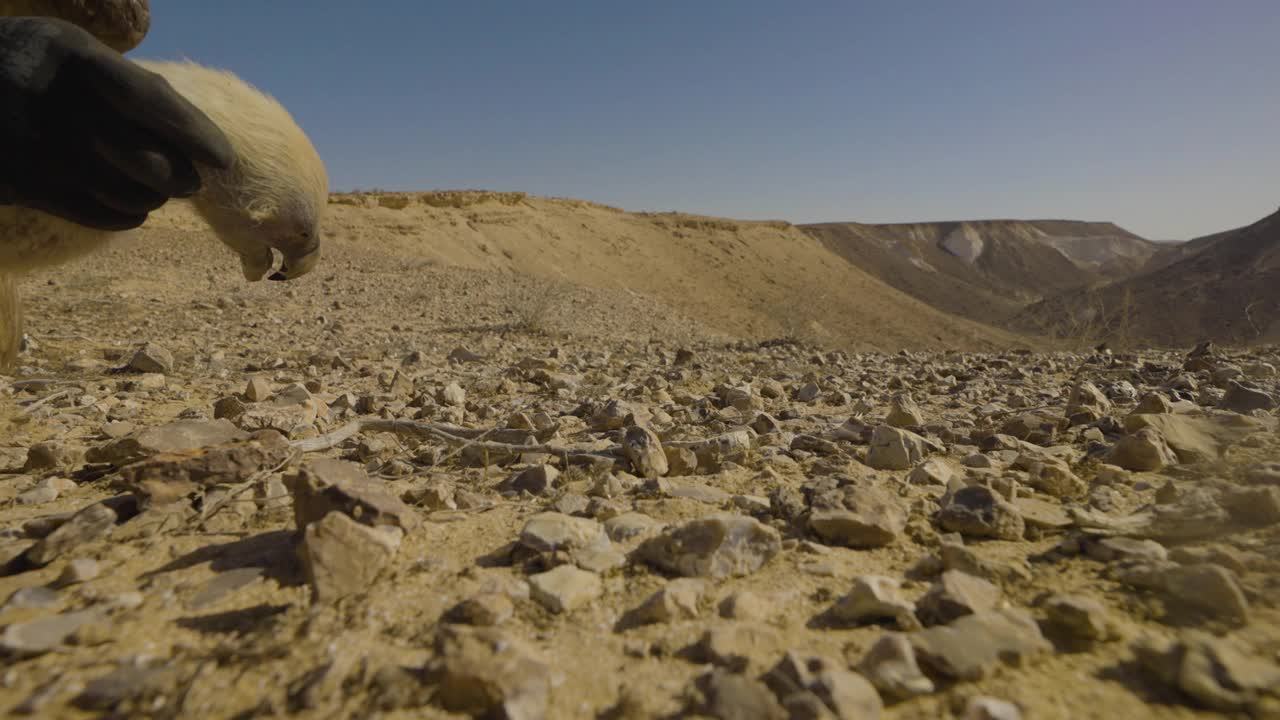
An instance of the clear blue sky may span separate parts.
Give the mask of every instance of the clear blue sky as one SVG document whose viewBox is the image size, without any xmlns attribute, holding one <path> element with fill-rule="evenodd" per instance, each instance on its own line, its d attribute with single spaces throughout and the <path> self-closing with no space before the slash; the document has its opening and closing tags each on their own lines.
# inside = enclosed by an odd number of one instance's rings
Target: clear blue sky
<svg viewBox="0 0 1280 720">
<path fill-rule="evenodd" d="M 482 188 L 591 199 L 635 210 L 680 210 L 736 217 L 880 222 L 998 217 L 1046 217 L 1112 220 L 1153 239 L 1183 239 L 1248 223 L 1280 207 L 1280 0 L 964 0 L 855 2 L 827 0 L 544 1 L 314 0 L 153 0 L 152 31 L 135 55 L 154 58 L 182 57 L 230 69 L 277 96 L 295 114 L 326 160 L 335 190 Z"/>
</svg>

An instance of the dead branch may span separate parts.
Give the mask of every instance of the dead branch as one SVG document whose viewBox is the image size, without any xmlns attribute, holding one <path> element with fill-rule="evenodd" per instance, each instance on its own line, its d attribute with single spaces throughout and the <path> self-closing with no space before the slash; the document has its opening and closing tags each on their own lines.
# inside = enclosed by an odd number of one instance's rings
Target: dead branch
<svg viewBox="0 0 1280 720">
<path fill-rule="evenodd" d="M 491 431 L 405 420 L 390 420 L 375 418 L 363 418 L 354 421 L 328 434 L 292 442 L 291 446 L 305 453 L 329 449 L 362 432 L 387 432 L 398 435 L 439 440 L 451 445 L 472 447 L 493 452 L 517 454 L 526 453 L 540 453 L 565 457 L 612 461 L 616 460 L 622 452 L 617 446 L 598 451 L 578 450 L 544 444 L 523 445 L 474 439 Z"/>
</svg>

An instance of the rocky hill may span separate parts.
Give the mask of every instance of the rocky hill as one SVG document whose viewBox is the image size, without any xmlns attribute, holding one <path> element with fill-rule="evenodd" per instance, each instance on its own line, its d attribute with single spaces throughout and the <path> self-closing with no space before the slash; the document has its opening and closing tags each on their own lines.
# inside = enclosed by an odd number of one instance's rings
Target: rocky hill
<svg viewBox="0 0 1280 720">
<path fill-rule="evenodd" d="M 1132 273 L 1156 252 L 1155 245 L 1110 223 L 1057 220 L 989 220 L 980 221 L 892 224 L 830 223 L 803 226 L 804 230 L 861 269 L 895 287 L 940 309 L 984 322 L 1000 323 L 1028 304 L 1050 295 Z"/>
<path fill-rule="evenodd" d="M 1068 292 L 1031 306 L 1012 323 L 1020 330 L 1070 336 L 1085 335 L 1129 344 L 1188 345 L 1207 339 L 1230 343 L 1274 342 L 1280 338 L 1280 212 L 1242 228 L 1211 235 L 1161 250 L 1139 274 L 1103 287 Z"/>
<path fill-rule="evenodd" d="M 785 222 L 748 222 L 692 215 L 634 213 L 578 200 L 533 197 L 517 193 L 445 192 L 437 193 L 379 193 L 334 196 L 325 230 L 334 243 L 399 255 L 407 261 L 506 272 L 647 298 L 674 308 L 729 337 L 758 338 L 801 336 L 851 348 L 1004 347 L 1020 341 L 1011 335 L 943 313 L 860 270 L 798 228 Z"/>
</svg>

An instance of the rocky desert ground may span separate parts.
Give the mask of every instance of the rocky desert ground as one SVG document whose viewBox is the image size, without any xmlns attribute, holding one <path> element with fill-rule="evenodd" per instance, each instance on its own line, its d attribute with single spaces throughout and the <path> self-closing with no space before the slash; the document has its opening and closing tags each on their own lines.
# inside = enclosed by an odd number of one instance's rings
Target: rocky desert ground
<svg viewBox="0 0 1280 720">
<path fill-rule="evenodd" d="M 179 209 L 165 211 L 127 243 L 26 282 L 30 343 L 15 374 L 0 379 L 0 709 L 32 717 L 367 718 L 1135 718 L 1280 717 L 1280 456 L 1280 348 L 1201 345 L 1154 350 L 1049 346 L 939 312 L 849 266 L 789 226 L 628 214 L 583 203 L 492 196 L 336 197 L 321 270 L 297 282 L 245 285 L 230 254 Z"/>
</svg>

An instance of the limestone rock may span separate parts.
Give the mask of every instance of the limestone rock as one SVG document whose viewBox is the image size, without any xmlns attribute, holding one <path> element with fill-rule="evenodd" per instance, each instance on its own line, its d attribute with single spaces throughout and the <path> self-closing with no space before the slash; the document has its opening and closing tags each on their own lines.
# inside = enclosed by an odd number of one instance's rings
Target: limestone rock
<svg viewBox="0 0 1280 720">
<path fill-rule="evenodd" d="M 1107 456 L 1107 462 L 1127 470 L 1144 471 L 1158 471 L 1170 465 L 1177 464 L 1178 459 L 1161 434 L 1150 428 L 1144 428 L 1132 434 L 1121 438 Z"/>
<path fill-rule="evenodd" d="M 776 530 L 746 516 L 719 514 L 689 522 L 646 541 L 635 551 L 635 557 L 664 570 L 685 576 L 721 579 L 752 574 L 781 551 L 781 538 Z"/>
<path fill-rule="evenodd" d="M 1010 503 L 993 490 L 985 486 L 975 485 L 962 488 L 953 494 L 940 513 L 939 522 L 944 529 L 967 536 L 981 538 L 993 538 L 1005 540 L 1021 540 L 1025 531 L 1025 522 L 1015 506 Z"/>
<path fill-rule="evenodd" d="M 299 555 L 304 572 L 315 593 L 316 599 L 321 602 L 332 602 L 344 597 L 368 591 L 385 568 L 391 563 L 399 546 L 401 535 L 399 529 L 386 526 L 374 527 L 363 525 L 342 512 L 334 511 L 327 514 L 321 519 L 306 524 Z"/>
<path fill-rule="evenodd" d="M 920 662 L 940 675 L 956 680 L 975 681 L 985 678 L 1002 663 L 1017 665 L 1051 651 L 1053 647 L 1043 636 L 1034 618 L 1024 611 L 1015 609 L 1006 609 L 986 613 L 966 615 L 948 625 L 933 627 L 908 636 Z"/>
<path fill-rule="evenodd" d="M 622 441 L 622 449 L 637 475 L 641 477 L 662 477 L 669 472 L 669 463 L 661 442 L 656 433 L 646 427 L 632 426 L 625 431 Z"/>
<path fill-rule="evenodd" d="M 871 468 L 891 470 L 907 470 L 920 462 L 931 449 L 930 443 L 922 437 L 909 431 L 882 425 L 875 428 L 872 434 L 866 462 Z"/>
<path fill-rule="evenodd" d="M 541 720 L 547 716 L 551 687 L 551 668 L 521 641 L 499 630 L 490 628 L 471 628 L 460 625 L 443 625 L 437 634 L 436 657 L 426 668 L 426 681 L 435 686 L 435 701 L 448 711 L 475 717 L 508 718 L 512 720 Z"/>
<path fill-rule="evenodd" d="M 927 625 L 943 625 L 966 615 L 986 613 L 995 609 L 1002 598 L 1000 589 L 987 581 L 956 570 L 947 570 L 917 603 L 917 609 L 920 619 Z"/>
<path fill-rule="evenodd" d="M 831 610 L 832 617 L 842 622 L 854 624 L 888 619 L 894 621 L 900 629 L 907 631 L 919 629 L 921 625 L 915 615 L 915 606 L 902 595 L 900 582 L 890 577 L 871 575 L 856 576 L 850 590 Z"/>
<path fill-rule="evenodd" d="M 603 593 L 603 586 L 599 576 L 595 573 L 580 569 L 573 565 L 560 565 L 548 571 L 529 577 L 531 597 L 554 613 L 563 613 L 570 612 L 597 599 Z"/>
<path fill-rule="evenodd" d="M 379 481 L 372 480 L 358 464 L 330 459 L 319 459 L 306 464 L 294 474 L 285 477 L 285 484 L 293 498 L 296 526 L 301 530 L 311 523 L 321 520 L 333 511 L 341 512 L 368 526 L 392 525 L 409 532 L 419 526 L 420 520 L 415 512 Z"/>
<path fill-rule="evenodd" d="M 916 659 L 915 651 L 906 635 L 899 633 L 886 633 L 877 640 L 858 663 L 855 669 L 865 676 L 881 694 L 893 700 L 899 701 L 934 692 L 936 686 L 921 670 Z"/>
</svg>

